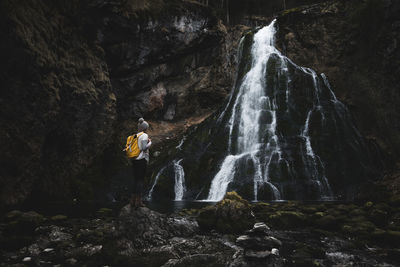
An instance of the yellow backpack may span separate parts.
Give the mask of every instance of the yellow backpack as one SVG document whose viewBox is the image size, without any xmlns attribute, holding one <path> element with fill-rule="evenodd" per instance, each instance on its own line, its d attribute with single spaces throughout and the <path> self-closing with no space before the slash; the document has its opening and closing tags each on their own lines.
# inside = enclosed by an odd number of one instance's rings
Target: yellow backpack
<svg viewBox="0 0 400 267">
<path fill-rule="evenodd" d="M 126 151 L 127 158 L 133 158 L 139 156 L 140 152 L 141 152 L 138 145 L 138 141 L 139 137 L 144 133 L 142 131 L 141 133 L 129 136 L 128 136 L 126 144 L 126 148 L 123 150 Z"/>
</svg>

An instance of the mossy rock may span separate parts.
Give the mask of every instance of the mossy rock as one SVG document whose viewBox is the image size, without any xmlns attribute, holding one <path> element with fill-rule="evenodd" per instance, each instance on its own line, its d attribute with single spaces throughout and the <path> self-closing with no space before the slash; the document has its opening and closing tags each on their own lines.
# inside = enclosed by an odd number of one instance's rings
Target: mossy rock
<svg viewBox="0 0 400 267">
<path fill-rule="evenodd" d="M 327 215 L 326 215 L 316 220 L 315 221 L 315 226 L 322 229 L 331 230 L 335 230 L 339 229 L 341 224 L 344 220 L 344 218 L 340 216 L 341 217 L 330 215 L 331 214 Z"/>
<path fill-rule="evenodd" d="M 12 221 L 17 219 L 21 216 L 23 212 L 22 212 L 18 210 L 15 210 L 8 212 L 4 217 L 6 221 Z"/>
<path fill-rule="evenodd" d="M 395 195 L 391 197 L 389 201 L 389 204 L 393 207 L 400 208 L 400 195 Z"/>
<path fill-rule="evenodd" d="M 303 243 L 299 243 L 297 244 L 296 245 L 296 250 L 293 256 L 295 258 L 305 258 L 320 259 L 325 258 L 325 251 L 323 250 L 319 247 L 314 247 Z"/>
<path fill-rule="evenodd" d="M 392 212 L 393 210 L 393 208 L 386 203 L 382 202 L 380 203 L 378 203 L 374 205 L 374 208 L 377 209 L 387 212 Z"/>
<path fill-rule="evenodd" d="M 13 218 L 14 220 L 11 221 L 7 223 L 4 232 L 5 234 L 10 235 L 16 234 L 17 235 L 27 235 L 32 234 L 37 227 L 46 221 L 46 218 L 38 213 L 33 211 L 28 211 L 30 212 L 25 212 L 18 215 Z"/>
<path fill-rule="evenodd" d="M 179 215 L 184 216 L 190 216 L 188 217 L 198 216 L 199 214 L 199 210 L 197 209 L 181 209 L 183 210 L 179 211 Z"/>
<path fill-rule="evenodd" d="M 227 193 L 222 201 L 231 200 L 240 202 L 244 204 L 248 204 L 248 201 L 242 198 L 237 192 L 233 191 Z"/>
<path fill-rule="evenodd" d="M 252 205 L 252 210 L 255 212 L 268 212 L 272 209 L 272 205 L 268 203 L 263 202 L 259 202 Z"/>
<path fill-rule="evenodd" d="M 302 212 L 308 214 L 314 214 L 321 211 L 319 209 L 317 206 L 303 206 L 301 209 Z"/>
<path fill-rule="evenodd" d="M 353 209 L 355 210 L 351 210 L 349 213 L 350 216 L 365 216 L 366 214 L 366 212 L 362 209 Z"/>
<path fill-rule="evenodd" d="M 370 233 L 376 229 L 375 225 L 368 221 L 364 221 L 364 222 L 358 224 L 348 225 L 344 225 L 341 227 L 341 231 L 347 234 L 355 236 L 366 236 L 370 234 Z"/>
<path fill-rule="evenodd" d="M 54 222 L 59 222 L 67 220 L 69 218 L 65 215 L 56 215 L 54 216 L 53 216 L 49 219 Z"/>
<path fill-rule="evenodd" d="M 310 216 L 310 220 L 314 221 L 321 218 L 325 216 L 326 214 L 323 212 L 317 211 L 319 212 L 316 212 Z"/>
<path fill-rule="evenodd" d="M 221 233 L 242 233 L 246 230 L 250 229 L 254 225 L 255 219 L 252 214 L 250 206 L 248 202 L 242 198 L 235 192 L 229 192 L 223 200 L 214 206 L 209 206 L 200 210 L 197 220 L 201 229 L 208 231 L 211 230 L 215 230 Z"/>
<path fill-rule="evenodd" d="M 375 204 L 371 201 L 369 201 L 364 204 L 364 208 L 369 209 Z"/>
<path fill-rule="evenodd" d="M 334 208 L 331 208 L 327 210 L 326 209 L 325 213 L 332 216 L 339 216 L 345 213 L 348 213 L 342 210 L 338 210 Z"/>
<path fill-rule="evenodd" d="M 307 217 L 304 213 L 295 211 L 278 211 L 269 216 L 268 221 L 270 224 L 277 228 L 295 228 L 304 227 L 307 223 Z"/>
<path fill-rule="evenodd" d="M 96 212 L 98 216 L 103 217 L 112 217 L 113 215 L 113 210 L 109 208 L 101 208 Z"/>
<path fill-rule="evenodd" d="M 389 217 L 388 212 L 375 208 L 373 208 L 368 214 L 368 218 L 374 223 L 378 226 L 380 226 L 382 227 L 388 224 Z"/>
<path fill-rule="evenodd" d="M 350 211 L 353 207 L 352 206 L 354 205 L 349 205 L 341 204 L 339 205 L 335 208 L 341 211 L 346 212 Z"/>
<path fill-rule="evenodd" d="M 103 242 L 104 238 L 104 233 L 100 230 L 94 230 L 92 231 L 87 231 L 79 233 L 75 236 L 76 240 L 80 242 L 87 242 L 95 244 L 100 244 Z"/>
<path fill-rule="evenodd" d="M 390 231 L 386 231 L 384 237 L 385 235 L 385 240 L 387 243 L 387 245 L 398 247 L 399 247 L 400 237 L 400 231 L 394 231 L 388 230 Z"/>
<path fill-rule="evenodd" d="M 13 235 L 11 236 L 6 236 L 0 237 L 0 249 L 2 250 L 9 251 L 14 251 L 29 245 L 33 242 L 34 239 L 32 235 Z"/>
</svg>

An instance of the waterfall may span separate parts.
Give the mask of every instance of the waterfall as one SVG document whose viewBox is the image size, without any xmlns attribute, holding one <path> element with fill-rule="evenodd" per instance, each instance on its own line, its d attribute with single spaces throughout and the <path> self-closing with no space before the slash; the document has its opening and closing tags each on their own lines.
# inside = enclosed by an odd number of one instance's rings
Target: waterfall
<svg viewBox="0 0 400 267">
<path fill-rule="evenodd" d="M 310 182 L 318 187 L 320 198 L 326 198 L 332 195 L 328 181 L 324 174 L 323 165 L 314 153 L 309 132 L 309 126 L 312 113 L 317 109 L 322 115 L 323 120 L 324 116 L 320 102 L 320 88 L 318 84 L 318 78 L 315 72 L 308 68 L 299 67 L 279 52 L 274 46 L 275 25 L 275 19 L 271 24 L 259 30 L 254 36 L 250 52 L 252 60 L 250 69 L 244 76 L 237 87 L 237 92 L 231 112 L 227 112 L 228 106 L 224 108 L 224 113 L 230 114 L 228 125 L 229 129 L 228 146 L 229 153 L 222 162 L 220 169 L 212 180 L 207 200 L 212 201 L 218 201 L 223 198 L 230 184 L 241 175 L 249 176 L 248 172 L 252 173 L 254 200 L 257 200 L 259 188 L 267 185 L 274 199 L 281 199 L 282 195 L 276 184 L 272 180 L 278 178 L 271 176 L 272 164 L 275 169 L 282 164 L 288 169 L 292 169 L 288 160 L 282 157 L 281 143 L 286 143 L 278 133 L 278 116 L 282 117 L 281 112 L 283 106 L 287 117 L 293 116 L 290 107 L 292 95 L 290 85 L 293 80 L 289 71 L 289 66 L 307 75 L 311 76 L 314 94 L 313 103 L 305 118 L 305 122 L 301 131 L 297 134 L 303 141 L 305 151 L 301 153 L 304 160 L 304 168 Z M 284 87 L 284 103 L 279 99 L 282 82 Z M 242 171 L 244 160 L 247 166 L 252 166 L 253 170 Z"/>
<path fill-rule="evenodd" d="M 147 199 L 150 200 L 152 199 L 152 195 L 155 187 L 158 181 L 160 176 L 164 171 L 167 166 L 166 166 L 162 168 L 157 174 L 152 185 L 151 189 L 150 189 L 148 194 Z"/>
<path fill-rule="evenodd" d="M 248 32 L 240 42 L 238 56 L 240 60 L 233 88 L 225 106 L 196 127 L 188 131 L 172 153 L 165 176 L 170 182 L 160 186 L 167 187 L 174 181 L 175 200 L 190 199 L 202 199 L 206 201 L 220 201 L 225 195 L 227 191 L 234 190 L 247 199 L 256 200 L 281 200 L 286 199 L 309 200 L 329 200 L 335 198 L 332 188 L 341 194 L 347 194 L 351 181 L 355 185 L 364 179 L 376 174 L 379 167 L 371 156 L 366 143 L 354 125 L 346 106 L 337 99 L 324 73 L 319 75 L 312 69 L 299 66 L 282 54 L 274 45 L 276 20 L 255 32 Z M 158 178 L 165 169 L 160 169 L 149 195 L 157 182 Z M 190 190 L 185 188 L 185 179 Z M 182 164 L 184 159 L 185 169 Z"/>
<path fill-rule="evenodd" d="M 256 172 L 254 184 L 254 194 L 256 199 L 258 188 L 258 184 L 263 183 L 261 162 L 258 155 L 262 146 L 262 141 L 260 119 L 263 114 L 272 115 L 272 121 L 268 126 L 269 138 L 267 141 L 267 145 L 275 154 L 280 152 L 278 140 L 276 133 L 276 102 L 268 97 L 264 89 L 266 85 L 265 74 L 269 57 L 274 53 L 278 52 L 273 45 L 275 30 L 273 21 L 269 26 L 265 27 L 257 32 L 254 37 L 254 43 L 251 50 L 253 60 L 251 69 L 245 76 L 239 88 L 239 92 L 234 103 L 233 110 L 229 123 L 230 127 L 229 144 L 229 150 L 232 154 L 227 156 L 223 162 L 220 170 L 216 175 L 212 182 L 209 194 L 207 199 L 214 201 L 221 200 L 224 196 L 228 186 L 234 176 L 237 161 L 244 157 L 249 157 L 256 167 Z M 235 127 L 238 129 L 238 136 L 233 135 L 233 131 Z M 265 178 L 267 183 L 268 177 Z M 234 150 L 232 146 L 235 146 Z"/>
<path fill-rule="evenodd" d="M 180 165 L 183 159 L 179 159 L 181 160 L 174 160 L 173 163 L 175 175 L 175 184 L 174 188 L 175 194 L 175 200 L 182 200 L 185 192 L 186 191 L 185 184 L 185 176 L 183 167 Z"/>
</svg>

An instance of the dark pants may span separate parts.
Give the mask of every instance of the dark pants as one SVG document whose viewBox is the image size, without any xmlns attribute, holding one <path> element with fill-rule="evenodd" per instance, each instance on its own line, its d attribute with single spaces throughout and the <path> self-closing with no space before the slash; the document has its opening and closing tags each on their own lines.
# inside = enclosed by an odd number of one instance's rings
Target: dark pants
<svg viewBox="0 0 400 267">
<path fill-rule="evenodd" d="M 133 174 L 133 194 L 134 194 L 142 196 L 144 192 L 144 180 L 147 167 L 147 162 L 144 158 L 140 160 L 132 160 Z"/>
</svg>

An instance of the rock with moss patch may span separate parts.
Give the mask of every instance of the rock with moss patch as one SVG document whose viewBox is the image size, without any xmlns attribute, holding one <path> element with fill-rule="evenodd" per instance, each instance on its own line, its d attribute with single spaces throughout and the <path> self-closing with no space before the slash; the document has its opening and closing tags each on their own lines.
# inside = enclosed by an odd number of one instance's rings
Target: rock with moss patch
<svg viewBox="0 0 400 267">
<path fill-rule="evenodd" d="M 69 218 L 65 215 L 54 215 L 56 216 L 52 216 L 51 219 L 50 217 L 51 221 L 55 222 L 59 222 L 67 220 Z"/>
<path fill-rule="evenodd" d="M 103 217 L 109 217 L 113 216 L 113 210 L 109 208 L 102 208 L 100 209 L 96 212 L 98 216 Z"/>
<path fill-rule="evenodd" d="M 14 213 L 19 215 L 11 216 L 10 215 L 10 220 L 7 224 L 4 232 L 7 234 L 15 234 L 19 235 L 30 234 L 34 232 L 35 228 L 36 228 L 46 220 L 46 218 L 40 214 L 36 212 L 32 211 L 28 212 L 18 213 Z"/>
<path fill-rule="evenodd" d="M 296 228 L 305 226 L 307 223 L 307 217 L 304 213 L 295 211 L 278 211 L 276 212 L 270 216 L 268 221 L 271 225 L 276 227 L 279 228 Z"/>
<path fill-rule="evenodd" d="M 253 226 L 255 219 L 252 214 L 250 206 L 248 202 L 242 198 L 235 192 L 228 192 L 223 200 L 216 205 L 207 207 L 201 210 L 197 219 L 200 227 L 205 230 L 216 230 L 222 233 L 241 233 Z"/>
</svg>

